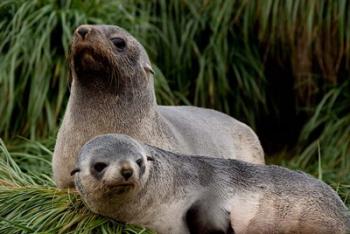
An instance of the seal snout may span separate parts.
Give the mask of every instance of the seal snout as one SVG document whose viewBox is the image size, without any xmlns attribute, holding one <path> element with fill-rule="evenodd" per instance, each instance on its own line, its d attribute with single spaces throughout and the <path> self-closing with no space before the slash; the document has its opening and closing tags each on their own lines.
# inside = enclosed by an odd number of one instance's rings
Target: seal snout
<svg viewBox="0 0 350 234">
<path fill-rule="evenodd" d="M 91 27 L 90 29 L 87 25 L 83 25 L 79 27 L 78 27 L 76 31 L 77 34 L 83 39 L 85 39 L 86 35 L 91 31 Z"/>
<path fill-rule="evenodd" d="M 121 174 L 124 178 L 126 182 L 133 174 L 133 169 L 131 168 L 122 168 L 121 170 Z"/>
<path fill-rule="evenodd" d="M 120 174 L 123 178 L 126 182 L 127 181 L 135 174 L 133 166 L 131 161 L 127 160 L 125 160 L 120 162 Z"/>
</svg>

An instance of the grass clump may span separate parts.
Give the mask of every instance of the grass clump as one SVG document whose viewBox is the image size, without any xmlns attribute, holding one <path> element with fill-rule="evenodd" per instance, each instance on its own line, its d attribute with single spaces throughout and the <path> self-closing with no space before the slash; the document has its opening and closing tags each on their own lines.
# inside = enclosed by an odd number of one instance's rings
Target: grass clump
<svg viewBox="0 0 350 234">
<path fill-rule="evenodd" d="M 45 146 L 40 143 L 27 141 L 15 147 L 23 152 L 23 148 L 27 148 L 28 153 L 9 153 L 2 140 L 0 142 L 0 233 L 103 233 L 126 233 L 130 234 L 143 233 L 152 233 L 145 229 L 130 225 L 124 225 L 110 219 L 93 214 L 84 204 L 79 195 L 75 191 L 57 189 L 51 177 L 51 163 L 45 159 L 51 158 L 52 153 Z M 35 152 L 39 154 L 32 154 Z"/>
<path fill-rule="evenodd" d="M 297 166 L 301 169 L 307 169 L 314 174 L 319 173 L 319 167 L 322 166 L 322 174 L 329 182 L 349 185 L 350 177 L 350 105 L 350 95 L 347 91 L 350 87 L 350 82 L 348 81 L 339 87 L 333 87 L 323 98 L 317 106 L 317 109 L 311 118 L 305 125 L 302 130 L 299 141 L 301 146 L 305 146 L 299 148 L 297 152 L 299 156 L 292 159 L 291 163 Z"/>
</svg>

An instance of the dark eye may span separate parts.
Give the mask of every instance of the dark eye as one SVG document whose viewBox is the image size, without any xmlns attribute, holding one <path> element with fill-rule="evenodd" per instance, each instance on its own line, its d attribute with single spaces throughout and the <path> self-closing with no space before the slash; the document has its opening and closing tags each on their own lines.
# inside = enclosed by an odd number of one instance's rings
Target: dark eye
<svg viewBox="0 0 350 234">
<path fill-rule="evenodd" d="M 126 43 L 124 39 L 117 37 L 113 38 L 111 40 L 113 44 L 117 47 L 117 49 L 123 50 L 126 46 Z"/>
<path fill-rule="evenodd" d="M 141 167 L 143 163 L 143 159 L 139 159 L 135 162 L 137 163 L 139 167 Z"/>
<path fill-rule="evenodd" d="M 107 167 L 107 164 L 101 162 L 97 162 L 99 163 L 94 164 L 94 169 L 98 172 L 104 171 L 102 170 Z"/>
</svg>

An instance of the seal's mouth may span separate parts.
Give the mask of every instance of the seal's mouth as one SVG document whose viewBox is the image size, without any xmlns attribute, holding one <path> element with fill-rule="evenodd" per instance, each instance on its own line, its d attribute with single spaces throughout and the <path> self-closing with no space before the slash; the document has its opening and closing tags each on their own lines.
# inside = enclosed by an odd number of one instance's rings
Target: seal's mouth
<svg viewBox="0 0 350 234">
<path fill-rule="evenodd" d="M 136 186 L 135 185 L 134 183 L 115 183 L 113 184 L 105 184 L 105 186 L 111 189 L 118 188 L 124 188 L 128 187 L 132 188 Z"/>
<path fill-rule="evenodd" d="M 116 188 L 127 188 L 128 187 L 133 188 L 134 186 L 134 184 L 121 184 L 113 187 Z"/>
<path fill-rule="evenodd" d="M 70 71 L 70 80 L 73 80 L 74 77 L 77 78 L 82 85 L 93 85 L 93 87 L 103 88 L 106 90 L 110 91 L 113 95 L 116 94 L 119 86 L 119 82 L 120 72 L 118 66 L 116 66 L 115 58 L 111 52 L 102 45 L 98 44 L 94 44 L 89 42 L 73 42 L 71 46 L 69 57 Z"/>
<path fill-rule="evenodd" d="M 104 53 L 102 53 L 92 46 L 90 45 L 86 45 L 85 43 L 82 45 L 76 45 L 72 50 L 72 60 L 75 71 L 78 74 L 86 72 L 92 72 L 96 71 L 97 72 L 106 71 L 106 67 L 108 67 L 110 63 L 107 57 L 102 54 Z"/>
<path fill-rule="evenodd" d="M 135 189 L 136 185 L 133 183 L 118 183 L 116 184 L 106 184 L 105 186 L 109 192 L 112 192 L 114 194 L 121 194 L 129 192 Z"/>
</svg>

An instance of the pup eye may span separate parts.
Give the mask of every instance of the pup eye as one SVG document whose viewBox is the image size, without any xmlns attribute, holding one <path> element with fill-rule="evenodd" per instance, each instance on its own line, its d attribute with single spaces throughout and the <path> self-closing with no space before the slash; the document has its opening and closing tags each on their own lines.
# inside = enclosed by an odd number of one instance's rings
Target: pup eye
<svg viewBox="0 0 350 234">
<path fill-rule="evenodd" d="M 124 39 L 117 37 L 113 38 L 111 40 L 113 44 L 117 47 L 117 49 L 123 50 L 126 46 L 126 43 Z"/>
<path fill-rule="evenodd" d="M 142 159 L 138 159 L 136 162 L 140 168 L 142 166 L 143 160 Z"/>
<path fill-rule="evenodd" d="M 98 164 L 97 162 L 94 166 L 94 169 L 98 172 L 104 171 L 102 170 L 107 167 L 107 164 L 100 162 Z"/>
</svg>

